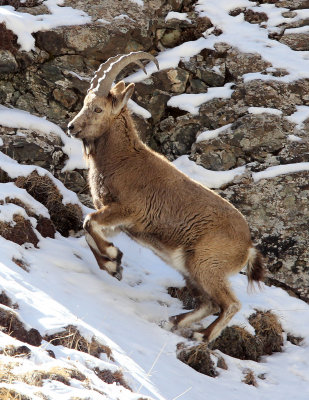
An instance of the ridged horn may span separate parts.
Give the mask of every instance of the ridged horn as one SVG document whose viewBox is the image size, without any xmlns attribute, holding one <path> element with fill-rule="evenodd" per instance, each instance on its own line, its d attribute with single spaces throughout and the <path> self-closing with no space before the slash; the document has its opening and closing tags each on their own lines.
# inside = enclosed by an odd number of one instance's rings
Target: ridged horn
<svg viewBox="0 0 309 400">
<path fill-rule="evenodd" d="M 140 51 L 141 52 L 133 52 L 129 54 L 116 56 L 109 59 L 103 64 L 99 68 L 91 82 L 90 89 L 97 91 L 98 95 L 106 98 L 110 90 L 113 82 L 117 76 L 125 67 L 131 63 L 135 63 L 142 68 L 145 73 L 146 73 L 145 67 L 143 65 L 140 60 L 147 59 L 153 61 L 159 70 L 159 65 L 157 60 L 155 57 L 148 53 Z"/>
</svg>

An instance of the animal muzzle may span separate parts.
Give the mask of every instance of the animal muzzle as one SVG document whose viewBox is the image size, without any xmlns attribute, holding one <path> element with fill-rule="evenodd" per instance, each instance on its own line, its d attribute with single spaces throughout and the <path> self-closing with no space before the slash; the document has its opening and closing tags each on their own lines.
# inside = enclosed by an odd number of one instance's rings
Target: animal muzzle
<svg viewBox="0 0 309 400">
<path fill-rule="evenodd" d="M 78 138 L 81 131 L 77 128 L 76 127 L 71 121 L 68 125 L 68 133 L 71 137 L 76 138 Z"/>
</svg>

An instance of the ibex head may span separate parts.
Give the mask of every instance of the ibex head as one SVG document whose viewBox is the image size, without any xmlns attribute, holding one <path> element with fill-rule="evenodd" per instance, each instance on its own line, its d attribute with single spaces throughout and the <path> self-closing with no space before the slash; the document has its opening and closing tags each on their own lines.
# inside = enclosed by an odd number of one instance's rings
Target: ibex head
<svg viewBox="0 0 309 400">
<path fill-rule="evenodd" d="M 121 111 L 126 105 L 133 93 L 135 84 L 131 83 L 126 87 L 123 81 L 118 82 L 113 88 L 112 83 L 120 72 L 130 63 L 136 63 L 146 72 L 144 65 L 139 61 L 142 59 L 148 59 L 154 62 L 159 70 L 159 66 L 155 57 L 145 52 L 136 52 L 125 55 L 119 55 L 111 58 L 101 65 L 96 72 L 84 101 L 83 108 L 68 125 L 69 134 L 73 137 L 83 140 L 84 145 L 87 154 L 89 150 L 87 144 L 92 143 L 109 129 L 113 120 Z"/>
</svg>

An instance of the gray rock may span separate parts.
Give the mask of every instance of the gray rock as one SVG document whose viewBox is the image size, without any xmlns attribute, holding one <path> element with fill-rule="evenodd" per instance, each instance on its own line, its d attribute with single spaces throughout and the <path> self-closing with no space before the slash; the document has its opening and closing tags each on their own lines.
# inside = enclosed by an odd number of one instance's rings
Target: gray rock
<svg viewBox="0 0 309 400">
<path fill-rule="evenodd" d="M 18 68 L 18 64 L 14 56 L 10 51 L 6 50 L 0 50 L 0 74 L 3 73 L 15 72 Z"/>
</svg>

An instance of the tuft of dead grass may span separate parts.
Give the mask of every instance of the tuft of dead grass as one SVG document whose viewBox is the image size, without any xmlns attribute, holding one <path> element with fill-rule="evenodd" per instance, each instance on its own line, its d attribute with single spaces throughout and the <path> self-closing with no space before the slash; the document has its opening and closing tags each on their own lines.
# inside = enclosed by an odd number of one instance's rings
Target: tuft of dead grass
<svg viewBox="0 0 309 400">
<path fill-rule="evenodd" d="M 283 339 L 282 334 L 283 330 L 281 325 L 278 320 L 275 314 L 268 310 L 269 311 L 257 311 L 249 317 L 249 323 L 254 327 L 256 335 L 262 343 L 262 351 L 264 355 L 269 355 L 275 352 L 280 352 L 283 345 Z"/>
<path fill-rule="evenodd" d="M 31 398 L 20 393 L 15 390 L 11 389 L 4 388 L 0 388 L 0 399 L 3 400 L 31 400 Z"/>
<path fill-rule="evenodd" d="M 100 358 L 100 353 L 105 353 L 110 360 L 114 361 L 111 349 L 107 346 L 101 344 L 92 338 L 91 342 L 87 341 L 80 333 L 78 329 L 75 326 L 69 325 L 61 332 L 51 335 L 47 335 L 44 339 L 52 344 L 56 346 L 61 345 L 70 349 L 74 349 L 91 355 L 95 357 Z"/>
<path fill-rule="evenodd" d="M 250 369 L 246 369 L 244 372 L 244 380 L 243 378 L 242 382 L 248 385 L 251 385 L 257 387 L 258 385 L 257 381 L 255 377 L 254 372 Z"/>
<path fill-rule="evenodd" d="M 3 50 L 7 50 L 11 52 L 12 54 L 16 54 L 20 46 L 17 42 L 17 37 L 14 33 L 13 31 L 9 30 L 6 26 L 6 24 L 2 22 L 1 24 L 0 22 L 0 49 Z M 2 5 L 1 2 L 0 5 Z"/>
<path fill-rule="evenodd" d="M 19 340 L 27 343 L 34 346 L 40 346 L 41 344 L 42 338 L 40 334 L 36 329 L 32 328 L 29 331 L 25 329 L 22 323 L 18 318 L 17 313 L 12 310 L 2 307 L 0 307 L 0 327 L 1 331 Z"/>
<path fill-rule="evenodd" d="M 27 219 L 26 219 L 21 215 L 15 214 L 13 217 L 14 225 L 7 222 L 0 221 L 0 235 L 6 239 L 14 242 L 20 245 L 27 243 L 32 243 L 36 248 L 39 240 L 32 228 L 31 222 Z"/>
<path fill-rule="evenodd" d="M 95 368 L 94 371 L 99 378 L 106 383 L 111 384 L 115 383 L 118 385 L 122 386 L 131 391 L 133 391 L 132 390 L 125 380 L 122 371 L 118 370 L 114 372 L 108 369 L 100 370 L 99 368 Z"/>
<path fill-rule="evenodd" d="M 85 375 L 80 372 L 80 371 L 73 369 L 57 367 L 54 367 L 50 369 L 45 371 L 38 370 L 34 370 L 22 375 L 17 376 L 18 380 L 24 382 L 29 385 L 41 387 L 43 386 L 45 380 L 49 380 L 56 381 L 60 382 L 70 387 L 70 380 L 75 379 L 81 381 L 81 382 L 88 381 Z"/>
<path fill-rule="evenodd" d="M 41 176 L 34 170 L 31 174 L 26 177 L 18 177 L 15 183 L 18 187 L 26 189 L 29 194 L 44 205 L 48 210 L 52 221 L 57 230 L 64 236 L 68 236 L 70 231 L 70 230 L 77 231 L 82 228 L 82 220 L 83 216 L 81 208 L 76 204 L 63 204 L 62 201 L 63 198 L 57 187 L 52 180 L 46 175 Z"/>
<path fill-rule="evenodd" d="M 191 347 L 187 347 L 182 343 L 177 344 L 177 358 L 197 371 L 203 374 L 207 375 L 211 377 L 215 377 L 219 375 L 218 371 L 216 369 L 215 364 L 211 357 L 214 353 L 209 349 L 207 344 L 200 344 L 196 346 Z"/>
<path fill-rule="evenodd" d="M 221 334 L 214 342 L 210 344 L 210 349 L 218 349 L 224 353 L 235 358 L 246 360 L 250 359 L 251 360 L 258 361 L 260 357 L 263 353 L 262 349 L 262 342 L 253 335 L 248 332 L 243 328 L 238 326 L 232 326 L 224 329 Z"/>
</svg>

